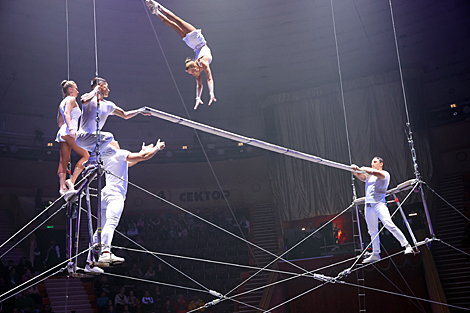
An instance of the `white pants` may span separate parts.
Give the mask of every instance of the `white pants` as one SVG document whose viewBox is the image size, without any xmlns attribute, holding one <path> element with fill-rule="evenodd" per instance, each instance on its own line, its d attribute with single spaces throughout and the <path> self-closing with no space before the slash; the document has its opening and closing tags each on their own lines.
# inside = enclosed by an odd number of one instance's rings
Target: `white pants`
<svg viewBox="0 0 470 313">
<path fill-rule="evenodd" d="M 380 241 L 378 233 L 378 218 L 384 226 L 400 243 L 403 248 L 408 244 L 408 242 L 401 230 L 394 224 L 391 218 L 387 205 L 382 202 L 377 203 L 366 204 L 365 211 L 365 217 L 368 228 L 368 231 L 371 237 L 373 253 L 380 253 Z"/>
<path fill-rule="evenodd" d="M 78 132 L 76 138 L 76 142 L 78 146 L 92 153 L 91 158 L 96 157 L 95 148 L 96 150 L 97 137 L 96 132 L 92 133 Z M 112 133 L 100 131 L 100 135 L 101 139 L 100 146 L 100 151 L 103 157 L 104 156 L 113 150 L 107 149 L 108 145 L 112 142 L 114 138 Z"/>
<path fill-rule="evenodd" d="M 102 193 L 101 206 L 101 223 L 102 227 L 101 236 L 101 242 L 103 246 L 103 251 L 110 251 L 110 248 L 112 241 L 115 229 L 118 224 L 124 208 L 124 197 L 119 193 L 109 191 L 104 188 Z M 96 231 L 93 237 L 93 244 L 98 243 L 98 235 Z M 88 254 L 87 262 L 91 262 L 92 258 L 92 251 L 90 250 Z"/>
</svg>

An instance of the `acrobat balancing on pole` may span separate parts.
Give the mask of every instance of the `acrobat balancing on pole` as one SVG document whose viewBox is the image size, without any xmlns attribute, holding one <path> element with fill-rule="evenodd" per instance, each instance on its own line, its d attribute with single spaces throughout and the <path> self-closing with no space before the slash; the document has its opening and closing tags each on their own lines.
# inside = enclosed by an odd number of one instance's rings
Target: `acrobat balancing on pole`
<svg viewBox="0 0 470 313">
<path fill-rule="evenodd" d="M 378 230 L 378 219 L 380 219 L 385 228 L 399 241 L 402 247 L 405 247 L 405 254 L 412 254 L 413 250 L 402 232 L 393 222 L 386 204 L 385 196 L 390 180 L 390 174 L 383 170 L 383 159 L 379 157 L 374 157 L 371 162 L 371 167 L 359 167 L 354 164 L 350 167 L 355 171 L 360 170 L 366 173 L 352 172 L 355 176 L 366 183 L 365 216 L 369 234 L 370 234 L 372 243 L 372 253 L 367 258 L 363 260 L 363 263 L 368 263 L 380 260 L 380 244 Z"/>
<path fill-rule="evenodd" d="M 211 61 L 212 63 L 212 54 L 200 29 L 196 29 L 194 26 L 183 20 L 157 2 L 152 0 L 146 0 L 146 3 L 151 13 L 157 15 L 162 20 L 164 24 L 175 30 L 178 34 L 189 47 L 195 51 L 195 59 L 186 58 L 186 72 L 196 77 L 197 86 L 196 89 L 196 99 L 194 110 L 196 110 L 200 104 L 203 104 L 201 97 L 203 89 L 201 74 L 204 70 L 206 74 L 210 98 L 208 105 L 210 105 L 216 101 L 214 93 L 214 84 L 210 66 Z"/>
</svg>

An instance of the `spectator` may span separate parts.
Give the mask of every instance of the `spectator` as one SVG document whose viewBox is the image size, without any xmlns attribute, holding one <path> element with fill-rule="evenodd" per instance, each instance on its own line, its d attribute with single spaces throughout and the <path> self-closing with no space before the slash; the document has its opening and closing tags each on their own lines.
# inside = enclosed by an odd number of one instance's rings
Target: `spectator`
<svg viewBox="0 0 470 313">
<path fill-rule="evenodd" d="M 205 304 L 202 299 L 199 298 L 197 294 L 194 294 L 192 298 L 192 301 L 189 303 L 188 308 L 189 311 L 195 310 L 199 308 L 202 308 L 197 312 L 204 312 L 205 310 L 205 308 L 203 308 Z"/>
<path fill-rule="evenodd" d="M 96 283 L 95 284 L 95 294 L 101 294 L 103 291 L 108 298 L 110 295 L 110 288 L 107 277 L 107 276 L 102 275 L 100 281 Z"/>
<path fill-rule="evenodd" d="M 174 304 L 174 308 L 173 308 L 176 313 L 187 313 L 188 311 L 188 304 L 186 300 L 184 298 L 182 294 L 179 294 L 177 299 Z"/>
<path fill-rule="evenodd" d="M 115 306 L 112 305 L 108 306 L 108 308 L 107 313 L 116 313 L 114 309 L 114 307 Z"/>
<path fill-rule="evenodd" d="M 9 276 L 9 281 L 11 285 L 16 286 L 17 284 L 17 276 L 16 269 L 17 268 L 13 267 L 10 269 Z"/>
<path fill-rule="evenodd" d="M 35 276 L 31 273 L 31 272 L 30 268 L 26 268 L 26 270 L 25 272 L 22 276 L 22 282 L 26 282 L 27 281 L 33 277 Z"/>
<path fill-rule="evenodd" d="M 138 301 L 139 301 L 135 295 L 133 290 L 130 290 L 129 292 L 128 301 L 129 309 L 132 313 L 136 313 L 138 310 Z"/>
<path fill-rule="evenodd" d="M 134 263 L 132 267 L 129 271 L 129 276 L 137 278 L 142 278 L 143 276 L 143 274 L 141 270 L 138 266 L 137 263 Z"/>
<path fill-rule="evenodd" d="M 142 298 L 141 305 L 141 309 L 142 313 L 147 313 L 152 311 L 154 306 L 154 300 L 152 296 L 151 297 L 149 291 L 145 291 L 145 293 L 143 297 Z"/>
<path fill-rule="evenodd" d="M 42 297 L 39 293 L 39 291 L 36 285 L 35 285 L 33 286 L 32 286 L 22 293 L 24 294 L 24 295 L 29 297 L 33 300 L 35 304 L 42 304 Z"/>
<path fill-rule="evenodd" d="M 156 310 L 158 311 L 163 307 L 164 301 L 164 296 L 158 285 L 156 285 L 153 291 L 152 296 L 153 296 Z"/>
<path fill-rule="evenodd" d="M 166 274 L 161 263 L 160 262 L 157 266 L 156 275 L 155 274 L 156 281 L 161 282 L 166 282 Z"/>
<path fill-rule="evenodd" d="M 35 308 L 35 304 L 33 300 L 29 297 L 25 296 L 20 292 L 17 297 L 15 303 L 15 308 L 24 313 L 37 313 L 40 311 L 36 309 Z"/>
<path fill-rule="evenodd" d="M 100 313 L 106 312 L 107 306 L 109 299 L 109 298 L 106 294 L 106 292 L 102 291 L 100 297 L 97 298 L 97 306 Z"/>
<path fill-rule="evenodd" d="M 248 220 L 247 220 L 245 216 L 244 217 L 243 215 L 241 223 L 239 224 L 246 238 L 248 236 L 250 232 L 250 224 Z"/>
<path fill-rule="evenodd" d="M 160 308 L 160 313 L 172 313 L 176 312 L 172 309 L 171 303 L 169 299 L 166 299 L 166 300 L 161 309 Z"/>
<path fill-rule="evenodd" d="M 58 246 L 53 239 L 52 241 L 51 239 L 49 248 L 47 249 L 46 258 L 44 262 L 46 266 L 47 270 L 58 264 L 61 260 L 60 248 Z"/>
<path fill-rule="evenodd" d="M 125 294 L 125 289 L 123 286 L 120 291 L 120 293 L 116 294 L 114 302 L 116 312 L 120 313 L 121 312 L 124 310 L 124 306 L 128 304 L 128 299 L 126 295 Z"/>
<path fill-rule="evenodd" d="M 128 305 L 124 305 L 124 308 L 122 312 L 125 313 L 130 313 L 129 308 L 129 306 Z"/>
<path fill-rule="evenodd" d="M 44 270 L 44 264 L 42 258 L 40 249 L 36 246 L 34 249 L 34 253 L 33 270 L 34 273 L 39 272 L 43 272 Z"/>
<path fill-rule="evenodd" d="M 156 276 L 156 273 L 152 266 L 149 266 L 149 267 L 146 273 L 145 274 L 145 279 L 151 280 L 155 280 Z"/>
<path fill-rule="evenodd" d="M 47 305 L 44 305 L 44 307 L 42 311 L 39 312 L 41 313 L 54 313 L 51 309 L 50 305 L 49 304 L 45 304 Z"/>
<path fill-rule="evenodd" d="M 30 269 L 31 271 L 32 267 L 31 262 L 26 259 L 26 257 L 21 257 L 21 258 L 16 268 L 16 270 L 19 275 L 23 275 L 26 271 L 26 269 Z"/>
</svg>

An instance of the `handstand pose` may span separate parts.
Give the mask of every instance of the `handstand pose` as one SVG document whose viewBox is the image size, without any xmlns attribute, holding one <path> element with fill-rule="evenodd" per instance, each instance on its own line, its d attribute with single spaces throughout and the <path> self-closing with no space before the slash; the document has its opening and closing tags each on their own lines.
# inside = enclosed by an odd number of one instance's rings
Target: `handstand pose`
<svg viewBox="0 0 470 313">
<path fill-rule="evenodd" d="M 201 98 L 203 87 L 201 77 L 202 70 L 206 73 L 207 81 L 210 97 L 209 105 L 216 100 L 214 93 L 214 85 L 210 67 L 212 59 L 211 51 L 207 45 L 205 38 L 202 34 L 201 29 L 197 29 L 192 25 L 183 20 L 154 0 L 146 0 L 147 6 L 152 14 L 156 14 L 162 20 L 164 24 L 174 29 L 190 48 L 193 49 L 196 55 L 194 60 L 187 58 L 186 61 L 186 72 L 196 77 L 197 86 L 196 93 L 196 102 L 194 108 L 196 110 L 200 104 L 203 104 Z"/>
<path fill-rule="evenodd" d="M 58 170 L 58 174 L 60 186 L 59 193 L 62 195 L 66 193 L 68 189 L 73 189 L 73 186 L 78 176 L 83 169 L 83 163 L 88 159 L 89 155 L 87 151 L 77 145 L 75 140 L 78 129 L 78 120 L 81 115 L 81 111 L 76 101 L 76 97 L 78 96 L 78 88 L 75 82 L 64 80 L 61 84 L 64 98 L 59 106 L 57 120 L 59 128 L 55 141 L 60 143 L 60 160 Z M 70 179 L 66 180 L 67 165 L 69 161 L 72 149 L 82 158 L 77 163 Z"/>
</svg>

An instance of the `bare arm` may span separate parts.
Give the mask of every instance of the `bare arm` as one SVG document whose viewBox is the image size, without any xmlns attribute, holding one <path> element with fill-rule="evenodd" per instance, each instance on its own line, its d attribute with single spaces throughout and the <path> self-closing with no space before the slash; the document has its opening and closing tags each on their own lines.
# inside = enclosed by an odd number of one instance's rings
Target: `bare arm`
<svg viewBox="0 0 470 313">
<path fill-rule="evenodd" d="M 207 79 L 207 83 L 209 91 L 210 96 L 210 100 L 208 104 L 209 105 L 211 105 L 211 103 L 217 101 L 214 94 L 214 83 L 210 67 L 209 62 L 209 60 L 207 56 L 204 56 L 201 61 L 203 70 L 205 71 Z"/>
<path fill-rule="evenodd" d="M 354 176 L 355 176 L 362 181 L 365 181 L 367 177 L 366 175 L 362 173 L 352 172 Z M 353 164 L 352 163 L 351 168 L 356 171 L 359 170 L 363 169 L 361 167 L 360 169 L 357 165 Z"/>
<path fill-rule="evenodd" d="M 194 107 L 194 110 L 196 110 L 200 104 L 204 104 L 203 103 L 201 99 L 202 91 L 203 91 L 203 87 L 201 77 L 200 75 L 196 77 L 196 84 L 197 82 L 196 91 L 196 103 Z"/>
<path fill-rule="evenodd" d="M 147 116 L 151 114 L 149 113 L 143 113 L 140 109 L 128 111 L 124 111 L 122 108 L 118 107 L 113 111 L 113 115 L 115 115 L 125 119 L 129 119 L 135 116 L 140 113 Z"/>
<path fill-rule="evenodd" d="M 98 93 L 102 84 L 98 86 L 97 86 L 90 92 L 82 95 L 80 101 L 81 99 L 81 103 L 84 105 L 88 104 Z"/>
<path fill-rule="evenodd" d="M 68 97 L 67 98 L 64 113 L 64 117 L 65 123 L 66 123 L 69 130 L 69 135 L 74 138 L 76 137 L 76 129 L 72 128 L 72 120 L 71 113 L 73 108 L 77 105 L 76 102 L 75 98 L 70 96 Z"/>
<path fill-rule="evenodd" d="M 137 153 L 131 153 L 127 156 L 128 166 L 131 167 L 139 162 L 148 160 L 152 158 L 158 151 L 164 149 L 165 145 L 165 142 L 160 142 L 160 138 L 155 145 L 151 144 L 147 146 L 143 143 L 141 151 Z"/>
<path fill-rule="evenodd" d="M 360 169 L 370 175 L 372 175 L 378 177 L 380 179 L 384 179 L 385 177 L 384 171 L 378 170 L 368 167 L 361 167 Z"/>
</svg>

